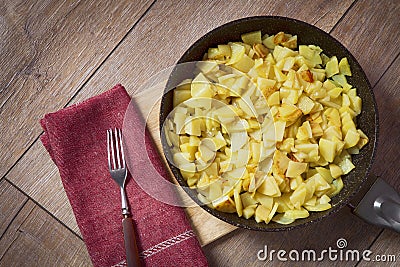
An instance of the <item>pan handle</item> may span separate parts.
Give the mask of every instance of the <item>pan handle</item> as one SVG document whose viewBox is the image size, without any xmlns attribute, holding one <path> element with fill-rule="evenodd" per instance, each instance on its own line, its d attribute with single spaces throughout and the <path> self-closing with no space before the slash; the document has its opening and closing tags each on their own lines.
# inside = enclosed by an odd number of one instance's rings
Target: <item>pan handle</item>
<svg viewBox="0 0 400 267">
<path fill-rule="evenodd" d="M 383 180 L 378 177 L 375 182 L 361 200 L 358 204 L 353 211 L 355 214 L 369 223 L 379 226 L 391 229 L 395 231 L 400 233 L 400 195 L 396 190 Z"/>
</svg>

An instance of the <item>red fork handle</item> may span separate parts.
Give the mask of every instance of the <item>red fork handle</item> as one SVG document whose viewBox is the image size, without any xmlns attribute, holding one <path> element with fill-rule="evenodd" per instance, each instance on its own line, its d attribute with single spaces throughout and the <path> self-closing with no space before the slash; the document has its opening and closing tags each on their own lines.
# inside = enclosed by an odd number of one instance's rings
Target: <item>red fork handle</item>
<svg viewBox="0 0 400 267">
<path fill-rule="evenodd" d="M 132 218 L 129 217 L 122 219 L 124 238 L 125 248 L 126 254 L 127 266 L 130 267 L 134 267 L 141 266 L 140 264 L 140 260 L 136 241 L 136 237 Z"/>
</svg>

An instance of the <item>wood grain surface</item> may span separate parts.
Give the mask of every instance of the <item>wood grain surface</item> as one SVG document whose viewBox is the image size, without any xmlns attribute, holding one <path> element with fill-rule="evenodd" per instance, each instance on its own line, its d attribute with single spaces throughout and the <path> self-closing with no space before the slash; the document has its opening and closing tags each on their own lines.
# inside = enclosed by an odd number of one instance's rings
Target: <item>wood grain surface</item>
<svg viewBox="0 0 400 267">
<path fill-rule="evenodd" d="M 2 73 L 0 103 L 0 133 L 2 140 L 0 144 L 0 157 L 2 161 L 0 168 L 0 176 L 4 175 L 33 142 L 37 139 L 41 131 L 38 121 L 44 114 L 62 108 L 113 50 L 151 4 L 151 1 L 117 1 L 113 3 L 106 1 L 17 1 L 11 0 L 0 3 L 0 9 L 2 33 L 1 60 Z"/>
<path fill-rule="evenodd" d="M 399 77 L 400 69 L 400 6 L 397 0 L 381 1 L 366 0 L 326 1 L 322 0 L 308 1 L 163 1 L 1 1 L 0 6 L 0 65 L 2 72 L 0 85 L 0 266 L 90 266 L 91 264 L 57 170 L 38 138 L 42 132 L 38 121 L 44 114 L 84 100 L 110 88 L 117 83 L 122 83 L 131 94 L 143 90 L 140 86 L 162 70 L 174 64 L 188 47 L 206 32 L 231 20 L 254 15 L 282 15 L 306 21 L 330 33 L 350 50 L 363 67 L 373 87 L 378 106 L 380 119 L 380 137 L 376 160 L 372 169 L 373 174 L 379 175 L 400 191 L 399 172 L 400 127 L 399 123 L 400 109 Z M 396 255 L 399 263 L 400 235 L 365 223 L 353 215 L 350 208 L 345 207 L 336 214 L 318 223 L 289 232 L 277 233 L 263 233 L 234 228 L 212 217 L 199 208 L 191 208 L 187 210 L 202 243 L 211 266 L 243 266 L 286 265 L 291 266 L 293 262 L 263 261 L 257 260 L 257 252 L 266 246 L 273 250 L 312 249 L 319 251 L 335 245 L 339 238 L 346 238 L 349 248 L 361 250 L 370 249 L 375 254 Z M 368 266 L 373 264 L 362 261 L 332 262 L 326 259 L 321 263 L 301 262 L 308 265 L 325 265 Z M 396 266 L 396 262 L 386 262 L 384 266 Z"/>
<path fill-rule="evenodd" d="M 250 4 L 243 6 L 234 1 L 230 2 L 212 1 L 187 1 L 181 5 L 175 5 L 173 1 L 157 1 L 130 33 L 126 37 L 76 95 L 65 95 L 64 103 L 73 104 L 109 89 L 117 82 L 123 83 L 131 94 L 141 90 L 140 86 L 159 72 L 173 65 L 190 45 L 208 31 L 230 20 L 247 16 L 268 14 L 283 15 L 288 14 L 295 18 L 304 20 L 318 26 L 326 31 L 330 30 L 345 12 L 352 2 L 346 1 L 334 5 L 321 1 L 318 13 L 313 10 L 305 10 L 299 12 L 308 1 L 295 1 L 287 4 L 277 1 L 255 1 Z M 8 180 L 20 188 L 72 229 L 79 232 L 66 196 L 63 191 L 58 172 L 40 142 L 36 139 L 36 142 L 17 163 L 6 176 Z M 200 228 L 197 232 L 204 232 L 204 236 L 213 237 L 209 239 L 200 238 L 205 245 L 232 228 L 212 217 L 207 219 L 214 222 L 217 226 L 211 231 L 207 228 Z M 178 34 L 174 34 L 171 29 L 178 29 L 183 22 L 175 19 L 174 14 L 182 14 L 188 21 Z M 214 14 L 209 12 L 210 9 L 223 10 L 218 20 L 214 20 Z M 204 215 L 202 211 L 190 210 L 193 216 Z M 142 61 L 143 55 L 156 55 Z M 45 160 L 41 162 L 37 161 L 38 156 Z M 226 6 L 230 6 L 229 10 L 225 10 Z M 49 189 L 52 194 L 48 194 Z"/>
</svg>

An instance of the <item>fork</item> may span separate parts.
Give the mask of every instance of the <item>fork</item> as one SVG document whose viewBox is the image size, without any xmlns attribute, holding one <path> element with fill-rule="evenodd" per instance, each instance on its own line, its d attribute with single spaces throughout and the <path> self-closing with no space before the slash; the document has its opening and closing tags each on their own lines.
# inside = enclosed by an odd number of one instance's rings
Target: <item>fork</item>
<svg viewBox="0 0 400 267">
<path fill-rule="evenodd" d="M 112 129 L 107 130 L 107 141 L 108 163 L 110 174 L 113 179 L 120 187 L 122 212 L 123 218 L 122 222 L 123 226 L 124 239 L 126 255 L 126 259 L 128 267 L 135 266 L 140 266 L 140 262 L 133 224 L 133 221 L 130 214 L 128 203 L 125 191 L 125 185 L 127 174 L 127 169 L 124 155 L 122 133 L 121 129 L 115 128 L 114 130 Z"/>
</svg>

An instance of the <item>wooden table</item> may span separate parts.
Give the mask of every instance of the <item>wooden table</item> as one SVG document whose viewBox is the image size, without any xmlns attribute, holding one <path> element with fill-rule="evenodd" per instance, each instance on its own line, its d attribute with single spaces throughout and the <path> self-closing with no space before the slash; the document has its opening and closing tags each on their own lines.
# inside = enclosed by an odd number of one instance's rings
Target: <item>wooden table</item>
<svg viewBox="0 0 400 267">
<path fill-rule="evenodd" d="M 380 136 L 377 154 L 371 173 L 381 176 L 399 191 L 400 111 L 400 5 L 399 1 L 348 0 L 336 1 L 273 1 L 269 0 L 255 1 L 169 1 L 157 0 L 105 1 L 98 0 L 76 1 L 38 1 L 7 0 L 0 2 L 0 65 L 1 69 L 0 92 L 0 266 L 91 266 L 90 260 L 62 186 L 58 172 L 39 140 L 42 131 L 38 122 L 45 113 L 52 112 L 105 91 L 117 83 L 122 83 L 130 90 L 164 68 L 171 66 L 192 43 L 209 30 L 234 19 L 256 15 L 280 15 L 299 19 L 315 25 L 334 36 L 353 53 L 364 69 L 373 87 L 379 109 L 380 123 Z M 289 232 L 277 233 L 262 233 L 239 229 L 233 231 L 208 215 L 203 215 L 211 231 L 200 233 L 205 252 L 211 266 L 260 266 L 271 262 L 257 260 L 257 252 L 267 245 L 269 250 L 313 249 L 320 251 L 329 247 L 336 248 L 336 240 L 346 238 L 349 249 L 365 250 L 370 249 L 374 255 L 396 255 L 398 262 L 385 262 L 385 266 L 396 266 L 400 260 L 400 235 L 365 223 L 353 215 L 349 207 L 345 207 L 337 214 L 315 224 Z M 323 264 L 373 266 L 377 262 L 353 261 L 330 261 L 326 257 Z M 273 265 L 293 265 L 293 262 L 283 262 L 274 258 Z M 312 265 L 322 264 L 313 262 L 301 262 Z"/>
</svg>

